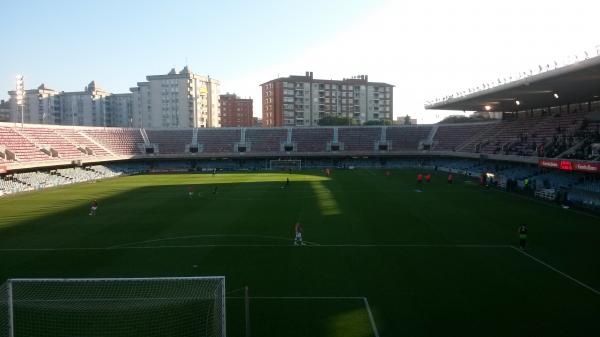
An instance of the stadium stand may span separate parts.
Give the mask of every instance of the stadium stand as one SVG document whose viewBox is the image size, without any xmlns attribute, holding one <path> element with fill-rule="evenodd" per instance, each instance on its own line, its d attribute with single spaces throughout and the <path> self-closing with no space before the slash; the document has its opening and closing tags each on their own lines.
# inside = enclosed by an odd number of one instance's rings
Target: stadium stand
<svg viewBox="0 0 600 337">
<path fill-rule="evenodd" d="M 110 155 L 110 153 L 106 151 L 107 150 L 96 143 L 88 137 L 84 136 L 80 131 L 72 129 L 56 129 L 55 131 L 64 138 L 74 144 L 79 148 L 84 149 L 90 149 L 90 155 L 99 156 L 103 156 Z"/>
<path fill-rule="evenodd" d="M 432 125 L 424 125 L 422 126 L 391 127 L 387 128 L 386 139 L 391 142 L 391 151 L 411 151 L 418 150 L 419 144 L 427 138 L 432 129 Z"/>
<path fill-rule="evenodd" d="M 14 154 L 15 160 L 24 162 L 27 161 L 43 161 L 51 159 L 50 156 L 43 152 L 26 138 L 18 132 L 16 128 L 12 128 L 0 127 L 0 143 L 5 149 Z"/>
<path fill-rule="evenodd" d="M 375 150 L 377 142 L 381 140 L 382 127 L 339 127 L 339 141 L 344 145 L 344 151 L 350 152 L 355 151 L 367 151 L 371 152 Z"/>
<path fill-rule="evenodd" d="M 234 152 L 234 148 L 236 143 L 240 142 L 241 133 L 241 129 L 198 129 L 198 142 L 202 147 L 202 152 L 207 153 L 212 153 L 216 154 L 223 153 L 230 153 Z"/>
<path fill-rule="evenodd" d="M 257 129 L 251 128 L 246 130 L 246 142 L 250 144 L 250 152 L 262 153 L 267 152 L 280 152 L 282 148 L 282 144 L 286 143 L 287 140 L 288 130 L 276 128 L 270 129 Z"/>
<path fill-rule="evenodd" d="M 25 183 L 12 176 L 7 177 L 0 177 L 0 195 L 22 192 L 33 189 Z"/>
<path fill-rule="evenodd" d="M 583 121 L 583 113 L 575 112 L 550 115 L 542 111 L 536 115 L 520 114 L 495 123 L 479 124 L 440 125 L 434 140 L 433 151 L 451 151 L 508 155 L 556 157 L 576 144 L 578 139 L 574 138 L 576 134 L 582 132 L 585 128 Z"/>
<path fill-rule="evenodd" d="M 197 132 L 198 154 L 232 154 L 238 152 L 237 144 L 247 145 L 247 152 L 277 155 L 284 152 L 313 153 L 330 152 L 329 144 L 340 144 L 339 153 L 378 153 L 382 150 L 392 152 L 419 151 L 421 143 L 430 142 L 429 152 L 477 153 L 497 155 L 514 155 L 526 157 L 565 158 L 588 160 L 597 160 L 600 156 L 600 122 L 586 120 L 583 113 L 576 112 L 548 114 L 543 112 L 532 115 L 524 114 L 495 122 L 467 124 L 448 124 L 409 126 L 331 127 L 309 128 L 269 128 L 177 129 L 68 128 L 35 126 L 22 128 L 18 127 L 0 126 L 0 162 L 40 162 L 57 159 L 79 160 L 108 159 L 119 156 L 144 156 L 148 147 L 155 147 L 156 151 L 150 155 L 191 155 L 190 146 L 195 146 L 194 132 Z M 382 143 L 390 148 L 381 148 Z"/>
<path fill-rule="evenodd" d="M 297 152 L 327 152 L 327 144 L 333 141 L 333 128 L 295 128 L 292 132 L 292 142 L 296 144 Z"/>
<path fill-rule="evenodd" d="M 114 177 L 126 174 L 130 175 L 149 171 L 149 165 L 130 163 L 128 164 L 118 164 L 96 165 L 85 167 L 75 167 L 23 172 L 13 173 L 6 175 L 0 177 L 0 195 L 4 195 L 21 192 L 32 191 L 52 187 L 76 183 L 92 181 Z"/>
<path fill-rule="evenodd" d="M 164 154 L 180 154 L 185 152 L 186 146 L 192 143 L 193 133 L 193 129 L 169 130 L 153 130 L 150 129 L 146 130 L 150 143 L 158 144 L 159 148 L 159 153 Z"/>
<path fill-rule="evenodd" d="M 440 125 L 434 137 L 432 146 L 432 150 L 443 151 L 456 151 L 465 140 L 473 137 L 476 133 L 480 132 L 482 126 L 480 124 L 472 123 L 473 124 Z"/>
<path fill-rule="evenodd" d="M 83 130 L 83 133 L 91 137 L 106 147 L 112 152 L 116 154 L 127 155 L 143 154 L 143 150 L 139 147 L 145 143 L 140 129 L 125 129 L 115 128 L 113 129 L 91 129 Z"/>
<path fill-rule="evenodd" d="M 44 147 L 46 146 L 51 149 L 56 151 L 57 157 L 70 159 L 79 158 L 88 154 L 80 150 L 55 131 L 54 129 L 38 128 L 21 128 L 21 133 L 39 147 Z"/>
</svg>

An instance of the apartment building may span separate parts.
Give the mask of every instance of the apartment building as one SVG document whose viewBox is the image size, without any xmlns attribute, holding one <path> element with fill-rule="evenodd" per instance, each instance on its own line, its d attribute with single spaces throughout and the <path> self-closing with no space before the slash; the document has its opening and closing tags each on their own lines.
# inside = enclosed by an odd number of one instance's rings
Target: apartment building
<svg viewBox="0 0 600 337">
<path fill-rule="evenodd" d="M 247 99 L 241 98 L 234 94 L 220 95 L 220 99 L 221 127 L 250 127 L 254 126 L 253 113 L 253 100 L 249 98 Z"/>
<path fill-rule="evenodd" d="M 61 119 L 56 123 L 49 123 L 52 124 L 72 125 L 93 126 L 122 126 L 113 123 L 108 101 L 111 93 L 98 86 L 95 81 L 91 81 L 81 92 L 62 92 L 58 95 L 60 102 Z"/>
<path fill-rule="evenodd" d="M 321 118 L 330 116 L 351 118 L 358 124 L 362 124 L 368 121 L 379 120 L 393 120 L 393 85 L 385 83 L 373 82 L 368 82 L 368 76 L 362 75 L 347 79 L 337 80 L 331 80 L 315 79 L 312 72 L 306 72 L 304 76 L 292 75 L 288 77 L 278 78 L 262 84 L 263 127 L 290 126 L 317 126 Z"/>
<path fill-rule="evenodd" d="M 16 91 L 9 91 L 10 99 L 9 98 L 10 112 L 10 121 L 14 122 L 18 122 L 42 124 L 55 124 L 61 120 L 60 109 L 60 93 L 47 87 L 43 83 L 36 89 L 26 90 L 23 100 L 23 105 L 22 109 L 16 105 Z"/>
<path fill-rule="evenodd" d="M 10 105 L 8 101 L 2 100 L 0 102 L 0 122 L 6 122 L 10 121 Z"/>
<path fill-rule="evenodd" d="M 165 75 L 151 75 L 146 77 L 147 81 L 138 83 L 136 87 L 130 88 L 132 95 L 132 123 L 134 127 L 165 128 L 212 127 L 217 127 L 221 125 L 219 115 L 219 94 L 220 82 L 209 77 L 195 74 L 186 66 L 179 73 L 173 69 Z"/>
<path fill-rule="evenodd" d="M 37 124 L 94 126 L 127 126 L 126 122 L 120 122 L 127 119 L 116 115 L 123 112 L 117 111 L 112 111 L 110 107 L 113 96 L 119 96 L 119 99 L 123 99 L 123 95 L 114 95 L 98 86 L 95 81 L 91 81 L 81 92 L 60 92 L 49 88 L 42 84 L 36 89 L 26 90 L 22 109 L 16 104 L 16 91 L 10 91 L 10 121 Z"/>
<path fill-rule="evenodd" d="M 201 127 L 220 127 L 219 106 L 219 81 L 209 77 L 195 74 L 186 67 L 179 72 L 172 69 L 168 74 L 146 76 L 147 82 L 138 82 L 136 87 L 130 88 L 130 93 L 114 94 L 98 86 L 95 81 L 90 82 L 83 91 L 77 92 L 56 91 L 47 87 L 43 84 L 36 89 L 25 90 L 23 109 L 16 104 L 16 91 L 9 91 L 10 121 L 39 124 L 121 127 L 176 128 Z"/>
</svg>

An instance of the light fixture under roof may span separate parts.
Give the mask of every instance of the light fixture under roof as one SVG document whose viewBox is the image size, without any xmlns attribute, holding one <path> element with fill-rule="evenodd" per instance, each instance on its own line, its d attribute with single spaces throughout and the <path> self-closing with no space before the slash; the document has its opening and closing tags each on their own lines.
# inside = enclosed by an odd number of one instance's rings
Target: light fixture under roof
<svg viewBox="0 0 600 337">
<path fill-rule="evenodd" d="M 518 107 L 521 103 L 519 100 L 516 100 L 515 103 Z"/>
<path fill-rule="evenodd" d="M 484 109 L 487 111 L 490 111 L 491 110 L 491 106 L 489 105 L 485 105 Z"/>
<path fill-rule="evenodd" d="M 558 99 L 559 97 L 560 96 L 556 93 L 553 94 L 554 98 Z"/>
</svg>

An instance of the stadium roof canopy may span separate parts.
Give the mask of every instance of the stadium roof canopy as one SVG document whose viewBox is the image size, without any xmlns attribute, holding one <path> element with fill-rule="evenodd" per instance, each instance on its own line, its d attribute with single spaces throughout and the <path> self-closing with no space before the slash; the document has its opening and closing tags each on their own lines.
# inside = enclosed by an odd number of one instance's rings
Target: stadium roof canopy
<svg viewBox="0 0 600 337">
<path fill-rule="evenodd" d="M 472 111 L 519 111 L 600 100 L 600 55 L 573 64 L 539 73 L 534 75 L 525 77 L 518 80 L 466 94 L 452 97 L 425 105 L 425 109 Z M 544 68 L 540 65 L 540 71 Z"/>
</svg>

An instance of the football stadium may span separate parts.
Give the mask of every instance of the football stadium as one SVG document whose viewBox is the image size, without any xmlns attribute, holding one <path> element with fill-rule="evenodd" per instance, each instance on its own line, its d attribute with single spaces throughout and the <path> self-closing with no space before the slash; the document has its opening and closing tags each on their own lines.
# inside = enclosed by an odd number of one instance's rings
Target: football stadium
<svg viewBox="0 0 600 337">
<path fill-rule="evenodd" d="M 599 48 L 567 64 L 553 64 L 425 102 L 424 112 L 444 111 L 458 114 L 436 123 L 393 122 L 393 93 L 394 85 L 370 81 L 365 74 L 342 80 L 317 80 L 310 71 L 303 76 L 280 77 L 261 84 L 263 125 L 254 125 L 250 99 L 218 94 L 218 80 L 192 73 L 188 67 L 162 75 L 150 75 L 127 94 L 110 95 L 92 81 L 83 92 L 57 92 L 44 85 L 26 91 L 21 74 L 6 106 L 11 117 L 0 123 L 0 337 L 308 337 L 493 336 L 600 337 L 600 52 Z M 240 114 L 247 108 L 247 126 L 226 125 L 228 110 Z M 116 116 L 120 108 L 130 112 L 120 123 Z M 332 124 L 320 122 L 334 115 Z"/>
<path fill-rule="evenodd" d="M 597 213 L 600 202 L 599 157 L 600 95 L 600 56 L 579 63 L 491 88 L 431 103 L 436 109 L 485 110 L 495 103 L 504 116 L 495 122 L 406 126 L 146 129 L 56 126 L 6 123 L 0 124 L 0 193 L 0 276 L 3 280 L 0 331 L 2 336 L 163 336 L 271 336 L 597 336 L 600 310 L 600 220 Z M 509 98 L 518 96 L 524 103 L 517 108 Z"/>
</svg>

